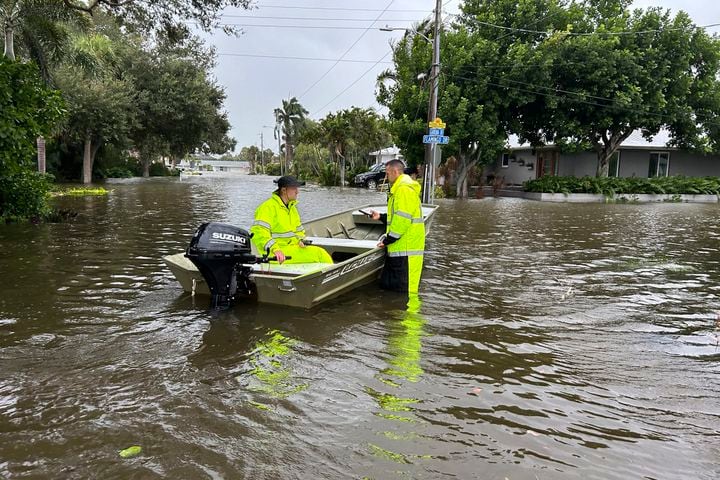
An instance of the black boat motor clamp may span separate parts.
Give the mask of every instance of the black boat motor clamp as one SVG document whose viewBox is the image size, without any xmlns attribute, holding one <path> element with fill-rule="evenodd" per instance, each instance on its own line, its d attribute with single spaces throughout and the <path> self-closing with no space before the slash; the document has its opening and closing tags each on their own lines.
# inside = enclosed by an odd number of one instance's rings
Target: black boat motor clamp
<svg viewBox="0 0 720 480">
<path fill-rule="evenodd" d="M 251 234 L 244 229 L 228 224 L 209 222 L 201 225 L 194 234 L 185 255 L 198 269 L 208 285 L 212 298 L 212 308 L 228 306 L 234 301 L 236 294 L 253 295 L 253 285 L 249 278 L 252 268 L 248 265 L 269 262 L 275 258 L 259 257 L 252 254 L 251 247 Z"/>
</svg>

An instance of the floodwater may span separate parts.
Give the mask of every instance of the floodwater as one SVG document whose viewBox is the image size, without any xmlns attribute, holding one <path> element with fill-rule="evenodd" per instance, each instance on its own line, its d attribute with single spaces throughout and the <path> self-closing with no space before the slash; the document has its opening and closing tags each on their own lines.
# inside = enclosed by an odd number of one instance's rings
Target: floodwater
<svg viewBox="0 0 720 480">
<path fill-rule="evenodd" d="M 588 205 L 549 204 L 513 199 L 441 201 L 429 238 L 419 312 L 405 307 L 405 298 L 367 286 L 309 312 L 246 304 L 221 313 L 208 310 L 208 300 L 183 293 L 161 261 L 163 255 L 183 250 L 198 224 L 211 220 L 249 226 L 254 208 L 273 188 L 268 176 L 219 179 L 153 179 L 114 183 L 109 197 L 61 199 L 61 206 L 79 211 L 76 221 L 60 225 L 0 225 L 0 478 L 415 479 L 717 479 L 720 473 L 720 209 L 716 204 Z M 301 191 L 301 213 L 307 219 L 385 198 L 379 193 L 308 186 Z M 142 452 L 123 459 L 118 452 L 136 444 Z"/>
</svg>

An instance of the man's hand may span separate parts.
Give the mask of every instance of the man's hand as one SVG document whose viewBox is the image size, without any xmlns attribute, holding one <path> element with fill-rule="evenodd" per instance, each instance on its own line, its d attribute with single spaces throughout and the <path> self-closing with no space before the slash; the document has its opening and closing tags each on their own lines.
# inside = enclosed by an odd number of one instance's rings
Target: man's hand
<svg viewBox="0 0 720 480">
<path fill-rule="evenodd" d="M 380 213 L 374 210 L 371 210 L 371 212 L 370 217 L 374 220 L 379 220 L 380 218 Z"/>
<path fill-rule="evenodd" d="M 306 246 L 305 244 L 301 239 L 298 244 L 300 246 L 298 247 L 305 248 Z"/>
<path fill-rule="evenodd" d="M 378 244 L 375 246 L 378 248 L 385 248 L 386 246 L 384 242 L 386 235 L 384 234 L 380 236 L 378 240 Z"/>
<path fill-rule="evenodd" d="M 285 261 L 285 257 L 284 253 L 280 250 L 276 250 L 274 254 L 275 257 L 277 261 L 281 264 Z"/>
</svg>

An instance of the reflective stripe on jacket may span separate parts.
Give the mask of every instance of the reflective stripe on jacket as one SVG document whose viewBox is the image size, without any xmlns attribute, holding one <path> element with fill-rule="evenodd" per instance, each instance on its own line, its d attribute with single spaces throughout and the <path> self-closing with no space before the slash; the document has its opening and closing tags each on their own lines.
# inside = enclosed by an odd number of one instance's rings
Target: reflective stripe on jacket
<svg viewBox="0 0 720 480">
<path fill-rule="evenodd" d="M 259 252 L 264 253 L 269 250 L 271 254 L 287 245 L 298 245 L 300 239 L 305 238 L 305 231 L 300 219 L 299 213 L 297 209 L 297 201 L 293 200 L 286 206 L 277 193 L 273 192 L 270 198 L 261 204 L 255 211 L 254 222 L 250 230 L 253 235 L 252 240 Z"/>
<path fill-rule="evenodd" d="M 386 246 L 389 257 L 400 256 L 424 255 L 425 233 L 420 197 L 420 185 L 407 175 L 403 174 L 396 179 L 391 188 L 388 198 L 387 227 L 386 235 L 394 241 Z"/>
</svg>

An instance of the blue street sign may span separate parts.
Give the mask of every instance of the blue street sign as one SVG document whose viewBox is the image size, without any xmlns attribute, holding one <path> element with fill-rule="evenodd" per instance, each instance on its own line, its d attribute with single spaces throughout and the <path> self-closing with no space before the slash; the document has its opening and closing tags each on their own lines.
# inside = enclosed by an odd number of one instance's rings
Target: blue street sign
<svg viewBox="0 0 720 480">
<path fill-rule="evenodd" d="M 437 135 L 441 136 L 444 135 L 444 129 L 440 128 L 430 128 L 428 133 L 430 134 L 428 135 Z"/>
<path fill-rule="evenodd" d="M 423 138 L 423 143 L 426 144 L 433 144 L 431 143 L 440 144 L 448 144 L 449 142 L 449 136 L 433 135 L 424 135 Z"/>
</svg>

